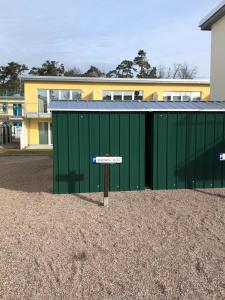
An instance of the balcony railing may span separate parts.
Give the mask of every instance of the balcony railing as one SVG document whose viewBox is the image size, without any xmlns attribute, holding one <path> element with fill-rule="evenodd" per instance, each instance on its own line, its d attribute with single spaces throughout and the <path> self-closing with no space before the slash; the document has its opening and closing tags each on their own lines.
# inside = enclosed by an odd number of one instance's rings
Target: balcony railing
<svg viewBox="0 0 225 300">
<path fill-rule="evenodd" d="M 39 103 L 35 102 L 37 103 L 28 103 L 24 104 L 24 113 L 25 117 L 36 118 L 36 117 L 39 118 L 51 117 L 51 113 L 49 109 L 48 108 L 48 104 L 46 103 Z"/>
<path fill-rule="evenodd" d="M 23 96 L 23 94 L 21 90 L 19 89 L 1 89 L 0 87 L 0 95 L 1 97 L 10 96 L 8 97 L 21 96 L 19 97 Z"/>
</svg>

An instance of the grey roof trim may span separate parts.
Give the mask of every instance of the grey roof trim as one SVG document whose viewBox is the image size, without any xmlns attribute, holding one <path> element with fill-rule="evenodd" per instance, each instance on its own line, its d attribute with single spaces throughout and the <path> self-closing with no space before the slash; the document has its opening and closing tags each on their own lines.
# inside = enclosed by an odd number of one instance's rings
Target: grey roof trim
<svg viewBox="0 0 225 300">
<path fill-rule="evenodd" d="M 118 111 L 123 112 L 156 112 L 165 111 L 172 112 L 176 111 L 197 112 L 210 112 L 212 111 L 225 112 L 225 101 L 211 101 L 181 102 L 153 101 L 111 101 L 113 102 L 97 100 L 86 101 L 51 101 L 49 107 L 50 111 L 61 111 L 66 112 L 70 111 L 91 112 L 114 112 Z"/>
<path fill-rule="evenodd" d="M 75 109 L 71 110 L 65 109 L 61 109 L 59 110 L 51 110 L 54 111 L 59 111 L 66 112 L 70 111 L 85 112 L 124 112 L 163 112 L 161 111 L 173 112 L 177 111 L 182 112 L 225 112 L 225 109 L 129 109 L 131 110 L 125 109 L 119 109 L 121 110 L 113 109 L 108 110 L 106 109 L 94 109 L 90 110 L 84 109 Z"/>
<path fill-rule="evenodd" d="M 5 100 L 24 100 L 24 97 L 22 96 L 0 96 L 0 100 L 4 99 Z"/>
<path fill-rule="evenodd" d="M 209 85 L 211 80 L 207 79 L 154 79 L 147 79 L 125 78 L 107 78 L 85 77 L 75 77 L 53 76 L 24 76 L 20 78 L 23 81 L 27 81 L 58 82 L 80 82 L 89 83 L 93 82 L 98 83 L 127 83 L 148 84 L 190 84 L 190 85 L 194 84 Z"/>
<path fill-rule="evenodd" d="M 225 16 L 225 0 L 223 0 L 220 4 L 213 9 L 209 14 L 200 21 L 199 26 L 201 29 L 202 30 L 211 30 L 212 25 L 216 23 L 218 20 L 224 16 Z"/>
<path fill-rule="evenodd" d="M 29 112 L 24 114 L 26 118 L 31 119 L 29 118 L 33 119 L 31 118 L 37 118 L 37 119 L 41 118 L 45 119 L 43 118 L 51 118 L 51 113 L 40 113 L 36 112 L 38 113 L 33 112 Z"/>
</svg>

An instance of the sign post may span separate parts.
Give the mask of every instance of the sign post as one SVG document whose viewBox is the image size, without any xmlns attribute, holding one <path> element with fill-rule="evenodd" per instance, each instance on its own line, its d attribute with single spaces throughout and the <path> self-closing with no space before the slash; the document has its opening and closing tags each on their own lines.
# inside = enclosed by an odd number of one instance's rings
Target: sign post
<svg viewBox="0 0 225 300">
<path fill-rule="evenodd" d="M 106 207 L 108 207 L 109 191 L 109 168 L 110 164 L 118 164 L 122 163 L 122 157 L 111 157 L 107 155 L 103 157 L 93 157 L 93 158 L 92 162 L 95 164 L 104 164 L 104 190 L 103 205 Z"/>
<path fill-rule="evenodd" d="M 109 187 L 109 164 L 104 164 L 104 190 L 103 205 L 107 207 L 108 207 L 108 203 Z"/>
</svg>

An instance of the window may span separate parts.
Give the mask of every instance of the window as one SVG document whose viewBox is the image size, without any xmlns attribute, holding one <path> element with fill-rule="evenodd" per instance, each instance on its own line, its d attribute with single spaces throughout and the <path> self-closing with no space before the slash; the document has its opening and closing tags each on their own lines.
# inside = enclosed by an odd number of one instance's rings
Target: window
<svg viewBox="0 0 225 300">
<path fill-rule="evenodd" d="M 52 130 L 52 123 L 50 123 L 49 126 L 49 135 L 50 145 L 54 144 L 53 143 L 53 139 Z"/>
<path fill-rule="evenodd" d="M 59 100 L 59 90 L 50 90 L 50 100 Z"/>
<path fill-rule="evenodd" d="M 122 101 L 123 99 L 123 92 L 118 91 L 114 91 L 113 94 L 113 100 L 116 101 Z"/>
<path fill-rule="evenodd" d="M 81 100 L 81 91 L 79 90 L 72 90 L 72 100 Z"/>
<path fill-rule="evenodd" d="M 50 100 L 81 100 L 81 90 L 50 90 Z"/>
<path fill-rule="evenodd" d="M 38 90 L 38 112 L 41 113 L 47 113 L 48 96 L 47 90 Z"/>
<path fill-rule="evenodd" d="M 134 94 L 134 100 L 143 100 L 143 92 L 141 91 L 135 91 Z"/>
<path fill-rule="evenodd" d="M 182 101 L 191 101 L 192 99 L 192 93 L 190 92 L 186 92 L 182 93 L 182 98 L 183 96 Z"/>
<path fill-rule="evenodd" d="M 201 92 L 192 92 L 192 101 L 200 101 L 201 99 Z"/>
<path fill-rule="evenodd" d="M 61 90 L 61 100 L 70 100 L 70 90 Z"/>
<path fill-rule="evenodd" d="M 21 117 L 22 115 L 22 104 L 13 104 L 13 116 L 16 117 Z"/>
<path fill-rule="evenodd" d="M 123 100 L 125 101 L 129 101 L 133 100 L 133 92 L 131 91 L 125 91 L 123 95 Z"/>
<path fill-rule="evenodd" d="M 166 101 L 200 101 L 201 99 L 201 92 L 194 92 L 190 91 L 192 92 L 164 92 L 163 95 L 163 100 Z"/>
<path fill-rule="evenodd" d="M 39 122 L 39 144 L 43 144 L 47 145 L 49 141 L 48 132 L 48 122 Z"/>
<path fill-rule="evenodd" d="M 113 92 L 109 91 L 103 91 L 103 100 L 107 100 L 105 101 L 109 100 L 113 100 Z"/>
<path fill-rule="evenodd" d="M 0 112 L 3 113 L 7 113 L 8 109 L 8 107 L 7 103 L 1 103 L 0 106 Z"/>
<path fill-rule="evenodd" d="M 68 89 L 62 90 L 56 90 L 58 89 L 51 90 L 47 90 L 42 89 L 38 90 L 38 108 L 39 113 L 47 113 L 49 112 L 48 107 L 49 102 L 53 100 L 55 101 L 58 100 L 68 101 L 71 100 L 81 100 L 81 90 L 66 90 Z"/>
<path fill-rule="evenodd" d="M 50 145 L 52 145 L 52 123 L 48 122 L 40 122 L 38 123 L 39 129 L 39 144 Z"/>
<path fill-rule="evenodd" d="M 165 101 L 171 101 L 172 100 L 171 96 L 172 97 L 170 92 L 164 92 L 163 99 Z"/>
<path fill-rule="evenodd" d="M 182 93 L 180 92 L 173 92 L 173 101 L 181 101 L 182 97 Z"/>
<path fill-rule="evenodd" d="M 143 100 L 143 92 L 141 91 L 104 91 L 103 90 L 102 95 L 103 100 L 110 101 L 126 101 L 139 100 Z"/>
</svg>

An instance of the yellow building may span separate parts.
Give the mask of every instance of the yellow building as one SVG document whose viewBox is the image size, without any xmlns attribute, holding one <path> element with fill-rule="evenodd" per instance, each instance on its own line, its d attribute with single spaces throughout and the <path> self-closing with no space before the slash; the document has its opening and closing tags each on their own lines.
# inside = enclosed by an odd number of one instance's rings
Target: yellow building
<svg viewBox="0 0 225 300">
<path fill-rule="evenodd" d="M 17 95 L 13 96 L 0 96 L 0 124 L 4 124 L 3 123 L 12 125 L 12 134 L 16 136 L 15 137 L 19 138 L 22 125 L 23 118 L 24 104 L 24 97 Z"/>
<path fill-rule="evenodd" d="M 22 130 L 21 144 L 21 148 L 29 147 L 30 148 L 48 148 L 52 146 L 51 121 L 51 114 L 48 108 L 49 102 L 53 100 L 75 101 L 80 100 L 94 100 L 117 101 L 156 101 L 160 100 L 169 101 L 190 101 L 209 100 L 210 96 L 210 84 L 209 80 L 187 80 L 155 79 L 125 79 L 111 78 L 57 77 L 30 76 L 22 78 L 24 85 L 24 118 Z"/>
</svg>

